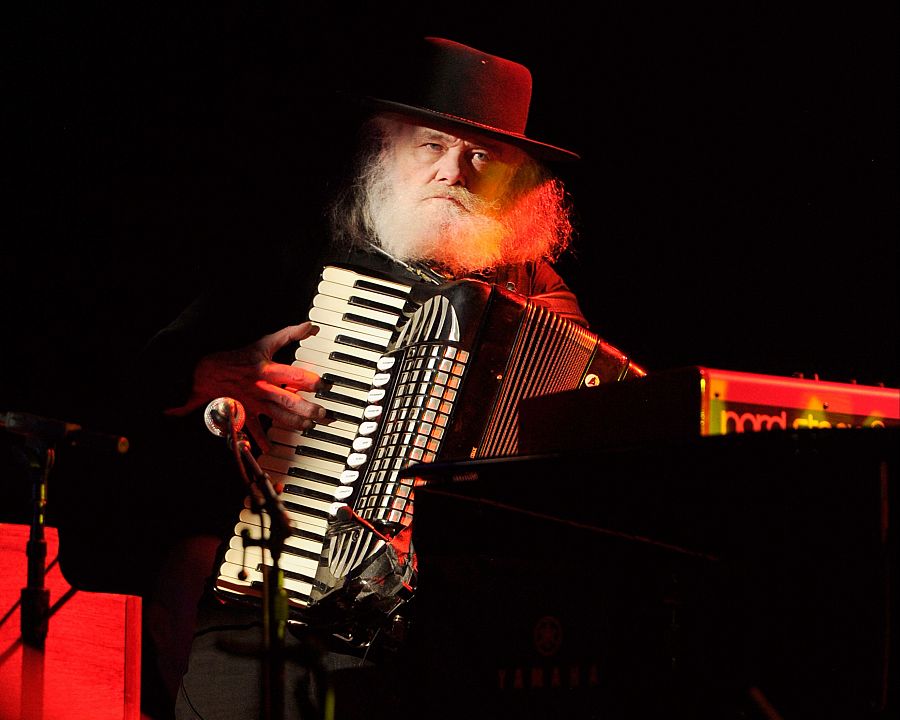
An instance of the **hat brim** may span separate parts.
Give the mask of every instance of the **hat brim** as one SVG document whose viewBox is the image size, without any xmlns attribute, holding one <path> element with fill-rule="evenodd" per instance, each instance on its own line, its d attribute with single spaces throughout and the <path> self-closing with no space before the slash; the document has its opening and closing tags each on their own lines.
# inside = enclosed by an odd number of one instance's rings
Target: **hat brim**
<svg viewBox="0 0 900 720">
<path fill-rule="evenodd" d="M 521 148 L 532 156 L 541 160 L 558 162 L 563 161 L 576 161 L 581 159 L 577 153 L 512 132 L 430 109 L 367 96 L 356 99 L 365 107 L 375 111 L 393 112 L 418 119 L 424 119 L 437 122 L 444 125 L 457 126 L 477 131 Z"/>
</svg>

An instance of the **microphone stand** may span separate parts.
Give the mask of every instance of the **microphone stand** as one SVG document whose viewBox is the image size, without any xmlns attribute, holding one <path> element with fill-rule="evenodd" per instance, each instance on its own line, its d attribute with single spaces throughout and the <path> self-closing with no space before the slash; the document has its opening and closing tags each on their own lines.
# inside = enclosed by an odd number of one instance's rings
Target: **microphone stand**
<svg viewBox="0 0 900 720">
<path fill-rule="evenodd" d="M 263 606 L 264 646 L 261 691 L 262 718 L 266 720 L 283 720 L 285 684 L 284 674 L 285 658 L 285 636 L 288 614 L 287 596 L 283 583 L 283 574 L 279 562 L 284 543 L 290 532 L 290 523 L 286 512 L 271 483 L 269 476 L 260 467 L 252 454 L 249 441 L 244 433 L 240 432 L 229 417 L 228 426 L 229 430 L 228 441 L 238 463 L 241 474 L 250 492 L 252 511 L 262 518 L 264 507 L 270 518 L 269 537 L 264 537 L 265 522 L 261 521 L 260 539 L 254 540 L 244 533 L 243 540 L 245 546 L 258 546 L 269 551 L 273 564 L 265 569 L 263 587 Z"/>
<path fill-rule="evenodd" d="M 27 564 L 27 586 L 21 589 L 20 622 L 21 635 L 24 643 L 37 649 L 43 649 L 48 630 L 49 612 L 49 591 L 45 586 L 45 565 L 47 553 L 45 534 L 48 477 L 55 461 L 55 448 L 42 440 L 29 436 L 26 443 L 28 453 L 29 469 L 33 477 L 32 490 L 32 520 L 26 548 Z"/>
</svg>

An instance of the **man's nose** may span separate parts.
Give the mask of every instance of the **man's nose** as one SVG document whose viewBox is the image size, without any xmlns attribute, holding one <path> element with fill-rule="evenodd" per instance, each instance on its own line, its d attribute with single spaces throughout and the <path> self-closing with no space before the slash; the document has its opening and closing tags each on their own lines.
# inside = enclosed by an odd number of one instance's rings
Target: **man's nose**
<svg viewBox="0 0 900 720">
<path fill-rule="evenodd" d="M 437 172 L 437 180 L 451 186 L 457 185 L 466 186 L 466 177 L 463 156 L 459 153 L 450 151 L 444 154 L 438 163 Z"/>
</svg>

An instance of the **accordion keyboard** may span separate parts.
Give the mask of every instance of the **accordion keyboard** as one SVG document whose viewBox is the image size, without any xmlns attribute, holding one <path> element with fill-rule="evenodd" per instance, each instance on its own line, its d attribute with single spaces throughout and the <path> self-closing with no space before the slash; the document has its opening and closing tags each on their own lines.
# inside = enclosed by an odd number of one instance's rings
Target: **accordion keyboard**
<svg viewBox="0 0 900 720">
<path fill-rule="evenodd" d="M 273 426 L 267 435 L 272 448 L 258 459 L 260 467 L 268 473 L 274 483 L 283 485 L 281 500 L 293 528 L 282 550 L 280 565 L 284 573 L 284 587 L 293 606 L 306 607 L 310 601 L 331 512 L 347 490 L 340 481 L 360 430 L 378 363 L 408 307 L 411 286 L 361 274 L 343 267 L 325 267 L 308 318 L 320 328 L 317 334 L 301 341 L 293 363 L 316 373 L 331 384 L 327 392 L 300 394 L 326 408 L 327 420 L 302 433 Z M 268 551 L 256 546 L 244 547 L 243 532 L 257 540 L 269 522 L 268 515 L 252 513 L 248 500 L 241 512 L 218 573 L 217 589 L 227 595 L 260 597 L 262 591 L 263 567 L 272 564 Z"/>
</svg>

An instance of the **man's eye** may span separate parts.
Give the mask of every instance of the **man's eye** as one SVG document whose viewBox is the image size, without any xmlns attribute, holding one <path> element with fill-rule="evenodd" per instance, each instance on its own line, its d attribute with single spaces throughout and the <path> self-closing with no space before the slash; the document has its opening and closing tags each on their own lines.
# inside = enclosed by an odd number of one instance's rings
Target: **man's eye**
<svg viewBox="0 0 900 720">
<path fill-rule="evenodd" d="M 481 151 L 476 152 L 472 153 L 472 161 L 481 164 L 487 163 L 491 159 L 488 153 Z"/>
</svg>

